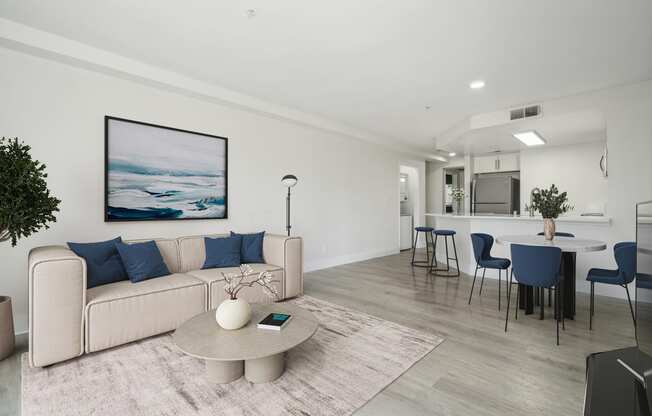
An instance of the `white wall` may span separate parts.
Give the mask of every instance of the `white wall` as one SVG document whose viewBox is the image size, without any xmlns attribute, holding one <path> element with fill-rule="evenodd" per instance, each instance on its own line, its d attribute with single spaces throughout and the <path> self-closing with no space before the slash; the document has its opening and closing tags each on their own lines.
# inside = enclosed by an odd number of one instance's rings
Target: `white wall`
<svg viewBox="0 0 652 416">
<path fill-rule="evenodd" d="M 193 234 L 262 230 L 283 234 L 285 223 L 285 194 L 279 179 L 286 173 L 295 173 L 300 181 L 293 191 L 293 233 L 304 237 L 306 270 L 398 252 L 398 185 L 399 155 L 379 146 L 283 120 L 213 103 L 10 50 L 0 48 L 0 91 L 0 124 L 3 136 L 18 136 L 32 147 L 32 155 L 47 164 L 48 184 L 53 194 L 62 200 L 58 220 L 50 229 L 23 240 L 14 248 L 7 244 L 0 246 L 0 293 L 13 297 L 17 333 L 27 328 L 27 254 L 32 247 L 48 244 L 61 244 L 67 241 L 97 241 L 121 235 L 124 239 L 179 236 Z M 229 137 L 229 220 L 132 223 L 104 223 L 103 218 L 104 130 L 103 118 L 106 114 Z"/>
<path fill-rule="evenodd" d="M 562 191 L 568 191 L 569 203 L 575 207 L 569 215 L 578 215 L 589 210 L 593 206 L 605 207 L 608 196 L 608 179 L 603 176 L 599 166 L 599 161 L 607 144 L 603 141 L 563 146 L 556 146 L 535 148 L 521 151 L 520 155 L 521 205 L 522 212 L 524 212 L 524 205 L 529 202 L 529 194 L 534 187 L 547 188 L 554 184 Z"/>
</svg>

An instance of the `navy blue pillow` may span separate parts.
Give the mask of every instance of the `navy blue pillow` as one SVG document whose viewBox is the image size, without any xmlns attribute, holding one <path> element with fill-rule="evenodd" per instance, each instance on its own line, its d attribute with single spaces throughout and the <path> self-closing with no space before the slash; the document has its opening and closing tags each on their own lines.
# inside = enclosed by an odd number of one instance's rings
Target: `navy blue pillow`
<svg viewBox="0 0 652 416">
<path fill-rule="evenodd" d="M 231 231 L 231 236 L 242 236 L 241 255 L 241 263 L 264 263 L 263 254 L 263 240 L 265 232 L 249 234 L 238 234 Z"/>
<path fill-rule="evenodd" d="M 134 283 L 161 276 L 169 275 L 170 273 L 154 240 L 142 243 L 126 244 L 120 242 L 114 243 L 117 249 L 121 258 L 130 281 Z"/>
<path fill-rule="evenodd" d="M 224 267 L 237 267 L 241 265 L 241 253 L 242 237 L 239 235 L 223 238 L 209 238 L 205 237 L 206 259 L 201 269 L 206 269 Z"/>
<path fill-rule="evenodd" d="M 94 287 L 129 279 L 127 275 L 118 252 L 115 246 L 116 243 L 121 243 L 121 237 L 114 238 L 116 239 L 101 242 L 91 243 L 77 243 L 67 242 L 69 247 L 76 255 L 85 259 L 87 267 L 87 288 Z"/>
</svg>

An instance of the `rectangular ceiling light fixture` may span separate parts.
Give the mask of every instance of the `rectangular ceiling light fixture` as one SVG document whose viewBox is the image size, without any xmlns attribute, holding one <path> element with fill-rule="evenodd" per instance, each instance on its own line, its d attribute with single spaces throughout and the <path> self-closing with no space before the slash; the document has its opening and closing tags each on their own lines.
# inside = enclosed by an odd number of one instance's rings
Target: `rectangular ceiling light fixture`
<svg viewBox="0 0 652 416">
<path fill-rule="evenodd" d="M 527 146 L 537 146 L 546 144 L 546 141 L 535 131 L 527 131 L 519 133 L 513 134 L 513 136 Z"/>
</svg>

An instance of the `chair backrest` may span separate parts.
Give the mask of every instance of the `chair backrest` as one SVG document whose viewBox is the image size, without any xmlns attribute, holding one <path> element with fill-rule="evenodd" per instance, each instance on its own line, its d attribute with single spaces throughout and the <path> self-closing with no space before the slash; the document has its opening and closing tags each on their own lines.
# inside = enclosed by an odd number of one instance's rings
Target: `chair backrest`
<svg viewBox="0 0 652 416">
<path fill-rule="evenodd" d="M 636 273 L 636 242 L 620 242 L 614 245 L 614 255 L 618 268 L 619 274 L 624 283 L 630 283 L 634 280 Z"/>
<path fill-rule="evenodd" d="M 490 252 L 493 245 L 494 240 L 492 236 L 488 234 L 482 233 L 472 233 L 471 237 L 475 260 L 478 262 L 481 260 L 488 259 L 490 256 Z"/>
<path fill-rule="evenodd" d="M 571 233 L 563 232 L 555 232 L 554 236 L 567 237 L 575 237 L 575 235 Z M 544 234 L 544 232 L 540 232 L 536 235 L 543 236 Z"/>
<path fill-rule="evenodd" d="M 538 287 L 550 287 L 555 285 L 559 280 L 559 272 L 562 252 L 559 247 L 536 246 L 513 244 L 511 246 L 511 254 L 512 268 L 515 277 L 518 282 L 526 285 Z"/>
</svg>

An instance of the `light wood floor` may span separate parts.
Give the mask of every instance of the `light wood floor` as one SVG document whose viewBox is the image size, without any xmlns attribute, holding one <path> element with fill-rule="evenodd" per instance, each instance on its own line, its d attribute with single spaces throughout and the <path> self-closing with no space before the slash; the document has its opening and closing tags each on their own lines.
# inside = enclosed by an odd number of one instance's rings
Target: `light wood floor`
<svg viewBox="0 0 652 416">
<path fill-rule="evenodd" d="M 594 330 L 588 331 L 588 296 L 578 293 L 576 321 L 566 321 L 566 331 L 561 333 L 560 346 L 555 345 L 555 327 L 548 308 L 545 321 L 519 313 L 518 322 L 511 315 L 507 334 L 503 332 L 505 313 L 497 310 L 497 281 L 486 279 L 482 296 L 477 296 L 477 287 L 471 306 L 467 305 L 472 276 L 450 279 L 427 276 L 425 269 L 410 268 L 410 252 L 313 272 L 305 274 L 305 294 L 378 316 L 417 329 L 438 334 L 446 338 L 445 342 L 419 362 L 358 411 L 355 415 L 520 415 L 579 415 L 582 408 L 586 354 L 634 345 L 633 328 L 626 301 L 597 297 Z M 21 336 L 16 354 L 0 363 L 0 416 L 20 414 L 20 378 L 19 353 L 26 351 L 26 337 Z"/>
<path fill-rule="evenodd" d="M 560 334 L 560 346 L 555 346 L 555 327 L 550 308 L 546 309 L 546 320 L 540 321 L 536 315 L 524 316 L 520 310 L 517 322 L 510 313 L 508 332 L 504 333 L 505 301 L 501 313 L 497 308 L 498 285 L 496 280 L 486 279 L 482 296 L 477 296 L 477 284 L 471 306 L 467 305 L 472 276 L 463 275 L 458 279 L 429 277 L 424 269 L 412 269 L 409 265 L 411 254 L 405 251 L 400 254 L 308 273 L 305 278 L 305 294 L 369 313 L 413 328 L 442 335 L 447 340 L 358 411 L 355 415 L 520 415 L 581 415 L 583 401 L 586 354 L 634 345 L 634 330 L 626 301 L 597 296 L 593 331 L 588 331 L 588 296 L 578 292 L 576 321 L 566 321 L 566 330 Z"/>
</svg>

